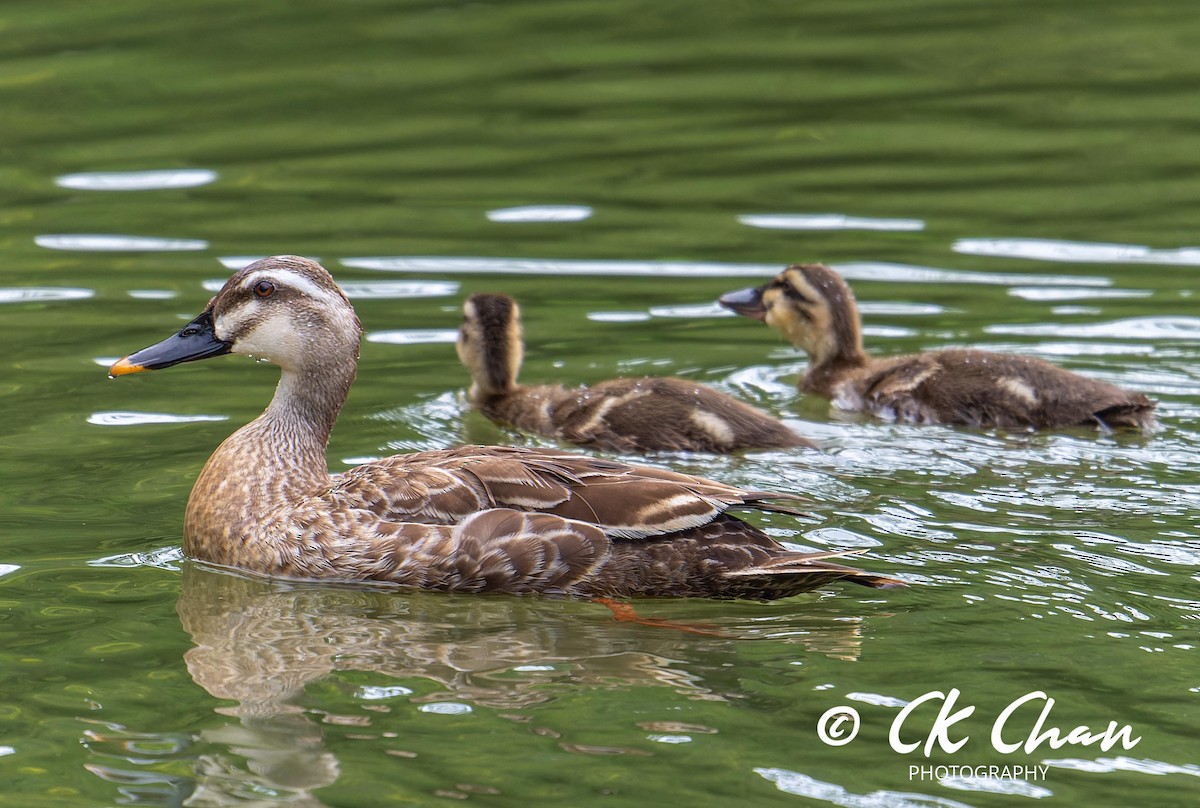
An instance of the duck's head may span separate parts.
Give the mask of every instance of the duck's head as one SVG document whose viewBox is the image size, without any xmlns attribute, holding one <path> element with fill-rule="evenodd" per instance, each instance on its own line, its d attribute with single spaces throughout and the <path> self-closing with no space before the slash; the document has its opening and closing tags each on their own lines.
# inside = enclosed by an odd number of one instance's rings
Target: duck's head
<svg viewBox="0 0 1200 808">
<path fill-rule="evenodd" d="M 473 380 L 470 392 L 471 399 L 510 392 L 514 387 L 523 359 L 523 334 L 519 307 L 513 298 L 502 294 L 473 294 L 464 302 L 463 317 L 457 341 L 457 351 L 460 359 L 470 372 Z"/>
<path fill-rule="evenodd" d="M 253 262 L 233 275 L 209 303 L 205 311 L 170 338 L 120 359 L 109 370 L 114 377 L 230 353 L 242 354 L 272 362 L 287 371 L 302 371 L 349 359 L 351 367 L 357 360 L 362 328 L 350 303 L 328 272 L 319 263 L 297 256 L 276 256 Z"/>
<path fill-rule="evenodd" d="M 762 321 L 781 332 L 791 343 L 805 351 L 816 364 L 838 357 L 856 357 L 862 354 L 860 321 L 853 293 L 843 279 L 833 270 L 822 264 L 792 265 L 763 286 L 730 292 L 720 297 L 718 303 L 736 313 Z"/>
</svg>

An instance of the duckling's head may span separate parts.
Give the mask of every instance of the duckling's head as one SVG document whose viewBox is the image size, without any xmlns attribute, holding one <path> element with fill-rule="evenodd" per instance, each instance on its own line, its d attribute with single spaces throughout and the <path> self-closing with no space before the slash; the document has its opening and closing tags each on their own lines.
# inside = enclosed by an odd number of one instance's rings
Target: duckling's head
<svg viewBox="0 0 1200 808">
<path fill-rule="evenodd" d="M 472 375 L 470 398 L 475 399 L 511 392 L 516 385 L 516 381 L 523 359 L 523 334 L 519 307 L 513 298 L 502 294 L 473 294 L 465 302 L 463 308 L 463 320 L 457 340 L 457 351 L 460 359 Z"/>
<path fill-rule="evenodd" d="M 759 320 L 778 330 L 794 345 L 804 350 L 816 365 L 838 358 L 857 359 L 863 355 L 860 322 L 853 293 L 839 274 L 823 264 L 791 265 L 769 282 L 759 287 L 727 293 L 718 300 L 721 305 L 739 314 Z"/>
<path fill-rule="evenodd" d="M 355 365 L 362 328 L 350 303 L 328 272 L 320 264 L 299 256 L 275 256 L 251 263 L 234 274 L 208 304 L 204 312 L 174 336 L 119 360 L 109 371 L 113 376 L 160 368 L 228 353 L 246 354 L 278 365 L 285 371 L 319 370 L 335 363 Z"/>
</svg>

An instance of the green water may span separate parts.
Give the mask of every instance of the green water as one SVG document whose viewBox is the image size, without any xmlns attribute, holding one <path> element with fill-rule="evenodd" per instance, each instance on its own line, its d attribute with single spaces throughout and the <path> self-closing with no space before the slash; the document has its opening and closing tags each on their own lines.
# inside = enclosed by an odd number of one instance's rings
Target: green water
<svg viewBox="0 0 1200 808">
<path fill-rule="evenodd" d="M 1200 367 L 1197 244 L 1200 21 L 1191 2 L 442 3 L 438 2 L 7 2 L 0 6 L 0 412 L 0 806 L 489 804 L 950 806 L 1195 805 L 1200 788 L 1200 597 Z M 807 493 L 816 519 L 760 519 L 778 537 L 806 548 L 864 548 L 861 565 L 909 579 L 911 589 L 881 593 L 848 586 L 769 605 L 694 601 L 642 603 L 646 615 L 713 625 L 723 637 L 623 624 L 592 603 L 461 597 L 263 582 L 198 568 L 180 559 L 182 511 L 193 477 L 217 443 L 266 405 L 277 373 L 236 357 L 110 382 L 106 362 L 162 338 L 199 310 L 238 258 L 284 252 L 317 256 L 350 288 L 367 333 L 358 380 L 330 447 L 331 464 L 460 442 L 530 442 L 464 411 L 464 375 L 446 338 L 466 293 L 499 289 L 519 297 L 526 313 L 528 381 L 588 382 L 626 373 L 676 374 L 706 381 L 774 412 L 823 444 L 824 453 L 656 457 L 653 462 L 746 485 Z M 888 425 L 838 415 L 793 393 L 805 359 L 756 322 L 720 315 L 711 301 L 797 260 L 827 260 L 846 273 L 862 302 L 869 346 L 881 354 L 960 344 L 1022 351 L 1147 392 L 1159 401 L 1162 430 L 1153 436 L 1017 435 Z M 1130 726 L 1135 748 L 1074 744 L 1000 754 L 988 734 L 1004 707 L 1037 690 L 1055 700 L 1046 728 Z M 906 702 L 955 688 L 976 711 L 948 731 L 958 751 L 895 752 L 887 732 Z M 78 172 L 215 171 L 190 187 L 104 191 Z M 1040 778 L 909 777 L 912 766 L 1048 766 Z M 840 704 L 859 710 L 860 735 L 840 748 L 819 741 L 817 719 Z M 529 205 L 586 206 L 575 221 L 513 222 L 488 212 Z M 765 214 L 855 216 L 802 220 L 808 229 L 763 229 L 738 218 Z M 924 740 L 939 706 L 926 702 L 904 725 L 903 742 Z M 1024 740 L 1042 701 L 1015 712 L 1003 740 Z"/>
</svg>

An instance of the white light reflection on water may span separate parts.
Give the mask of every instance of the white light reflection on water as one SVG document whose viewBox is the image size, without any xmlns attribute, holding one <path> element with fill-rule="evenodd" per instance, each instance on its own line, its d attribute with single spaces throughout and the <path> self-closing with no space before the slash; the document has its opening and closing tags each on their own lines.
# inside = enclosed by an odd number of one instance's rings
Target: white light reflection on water
<svg viewBox="0 0 1200 808">
<path fill-rule="evenodd" d="M 946 787 L 958 790 L 1021 796 L 1036 799 L 1040 799 L 1053 796 L 1053 792 L 1049 789 L 1018 778 L 1006 778 L 965 775 L 957 775 L 939 778 L 938 782 Z"/>
<path fill-rule="evenodd" d="M 651 319 L 651 314 L 646 312 L 618 311 L 611 312 L 589 312 L 586 316 L 588 320 L 599 322 L 617 323 L 638 322 L 643 322 Z"/>
<path fill-rule="evenodd" d="M 1173 317 L 1145 316 L 1107 322 L 1066 324 L 1059 323 L 1007 324 L 990 325 L 984 328 L 985 333 L 1030 336 L 1047 336 L 1086 339 L 1150 339 L 1200 341 L 1200 317 L 1177 316 Z"/>
<path fill-rule="evenodd" d="M 157 424 L 176 424 L 202 422 L 223 421 L 228 420 L 229 416 L 221 415 L 184 415 L 165 413 L 137 412 L 126 411 L 108 411 L 92 413 L 87 419 L 87 423 L 104 426 L 127 426 Z"/>
<path fill-rule="evenodd" d="M 149 252 L 198 251 L 207 249 L 208 241 L 198 239 L 175 239 L 128 235 L 106 234 L 46 234 L 35 237 L 35 243 L 43 248 L 70 251 L 113 252 L 123 251 L 134 252 Z"/>
<path fill-rule="evenodd" d="M 369 342 L 375 343 L 405 345 L 422 344 L 454 343 L 457 339 L 458 331 L 451 329 L 411 329 L 407 330 L 380 331 L 368 333 L 365 339 Z"/>
<path fill-rule="evenodd" d="M 339 262 L 345 267 L 394 272 L 460 273 L 523 275 L 661 277 L 770 278 L 784 268 L 784 264 L 739 264 L 715 262 L 666 262 L 648 261 L 417 256 L 346 257 Z M 1112 280 L 1101 277 L 1087 277 L 978 272 L 879 262 L 859 262 L 833 265 L 847 280 L 865 280 L 913 283 L 971 283 L 997 285 L 1076 286 L 1103 287 L 1112 285 Z"/>
<path fill-rule="evenodd" d="M 1065 288 L 1015 287 L 1008 290 L 1009 295 L 1032 301 L 1042 301 L 1049 302 L 1077 300 L 1143 298 L 1152 296 L 1153 292 L 1149 290 L 1119 289 Z"/>
<path fill-rule="evenodd" d="M 832 265 L 848 281 L 865 280 L 891 282 L 920 283 L 954 283 L 1011 286 L 1019 285 L 1036 286 L 1068 286 L 1107 287 L 1112 285 L 1112 279 L 1096 276 L 1066 276 L 984 272 L 944 269 L 886 262 L 854 262 Z"/>
<path fill-rule="evenodd" d="M 206 169 L 166 169 L 156 170 L 105 172 L 84 172 L 59 176 L 54 181 L 61 187 L 82 190 L 107 191 L 138 191 L 197 187 L 214 182 L 218 176 L 217 172 Z"/>
<path fill-rule="evenodd" d="M 1149 759 L 1138 759 L 1125 756 L 1118 756 L 1109 758 L 1085 759 L 1076 758 L 1054 759 L 1045 759 L 1042 763 L 1056 768 L 1095 773 L 1111 773 L 1121 771 L 1127 771 L 1153 775 L 1163 775 L 1178 774 L 1200 777 L 1200 764 L 1189 763 L 1175 764 Z"/>
<path fill-rule="evenodd" d="M 218 257 L 218 261 L 226 267 L 234 271 L 239 270 L 254 262 L 272 256 L 262 255 L 254 256 L 228 256 Z M 319 263 L 320 259 L 312 256 L 303 256 Z"/>
<path fill-rule="evenodd" d="M 457 293 L 460 286 L 457 282 L 443 281 L 339 281 L 338 284 L 347 297 L 354 299 L 392 299 L 449 296 Z M 220 291 L 228 279 L 205 280 L 202 285 L 205 290 L 212 292 Z"/>
<path fill-rule="evenodd" d="M 126 293 L 131 297 L 136 299 L 155 300 L 162 300 L 177 298 L 177 293 L 170 290 L 130 290 Z"/>
<path fill-rule="evenodd" d="M 842 214 L 746 214 L 737 217 L 738 222 L 747 226 L 766 229 L 801 230 L 867 230 L 890 231 L 922 231 L 925 227 L 925 222 L 918 219 L 879 218 L 850 216 Z"/>
<path fill-rule="evenodd" d="M 956 241 L 952 250 L 961 254 L 1075 263 L 1110 263 L 1131 264 L 1200 265 L 1200 248 L 1192 247 L 1164 250 L 1156 249 L 1141 245 L 1077 242 L 1063 240 L 1011 238 L 969 238 Z"/>
<path fill-rule="evenodd" d="M 57 287 L 9 287 L 0 289 L 0 303 L 44 302 L 88 299 L 95 296 L 94 290 L 83 288 Z"/>
<path fill-rule="evenodd" d="M 919 793 L 879 790 L 865 794 L 855 794 L 839 784 L 822 781 L 802 773 L 782 768 L 755 767 L 753 771 L 776 786 L 780 791 L 822 801 L 843 808 L 948 808 L 972 808 L 968 805 L 954 800 Z"/>
<path fill-rule="evenodd" d="M 592 207 L 579 205 L 532 205 L 492 210 L 487 212 L 487 217 L 490 221 L 508 223 L 551 223 L 584 221 L 592 216 Z"/>
</svg>

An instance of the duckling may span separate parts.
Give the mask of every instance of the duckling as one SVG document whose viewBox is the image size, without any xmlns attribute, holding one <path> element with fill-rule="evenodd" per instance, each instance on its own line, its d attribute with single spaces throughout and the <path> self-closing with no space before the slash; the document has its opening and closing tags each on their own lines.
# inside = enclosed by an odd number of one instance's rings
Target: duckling
<svg viewBox="0 0 1200 808">
<path fill-rule="evenodd" d="M 441 591 L 534 594 L 602 599 L 638 596 L 775 599 L 843 579 L 875 588 L 902 585 L 902 581 L 830 562 L 838 553 L 794 553 L 729 511 L 736 508 L 796 514 L 795 495 L 746 490 L 687 474 L 557 451 L 490 446 L 469 446 L 386 457 L 333 475 L 328 472 L 325 446 L 356 374 L 362 328 L 352 306 L 328 272 L 316 262 L 293 255 L 259 260 L 234 273 L 201 314 L 172 337 L 116 361 L 109 374 L 120 376 L 233 353 L 267 359 L 281 368 L 280 382 L 266 411 L 223 441 L 206 463 L 189 495 L 184 522 L 184 552 L 194 559 L 275 577 L 382 582 Z"/>
<path fill-rule="evenodd" d="M 1155 403 L 1142 394 L 1068 371 L 1036 358 L 966 349 L 950 349 L 890 358 L 871 358 L 863 349 L 859 315 L 852 290 L 834 270 L 820 264 L 791 265 L 771 281 L 759 287 L 727 293 L 718 302 L 732 311 L 761 321 L 782 332 L 791 343 L 807 353 L 811 363 L 799 389 L 832 399 L 834 406 L 847 411 L 865 411 L 886 419 L 917 424 L 951 424 L 985 428 L 1036 429 L 1093 426 L 1105 431 L 1117 428 L 1153 429 Z"/>
<path fill-rule="evenodd" d="M 644 377 L 607 380 L 589 387 L 567 388 L 560 385 L 523 386 L 516 383 L 524 353 L 522 322 L 517 301 L 504 294 L 474 294 L 465 301 L 457 345 L 458 356 L 473 376 L 468 398 L 486 417 L 504 425 L 594 449 L 630 453 L 662 450 L 728 453 L 751 448 L 816 448 L 814 444 L 762 411 L 707 386 L 674 377 Z"/>
</svg>

